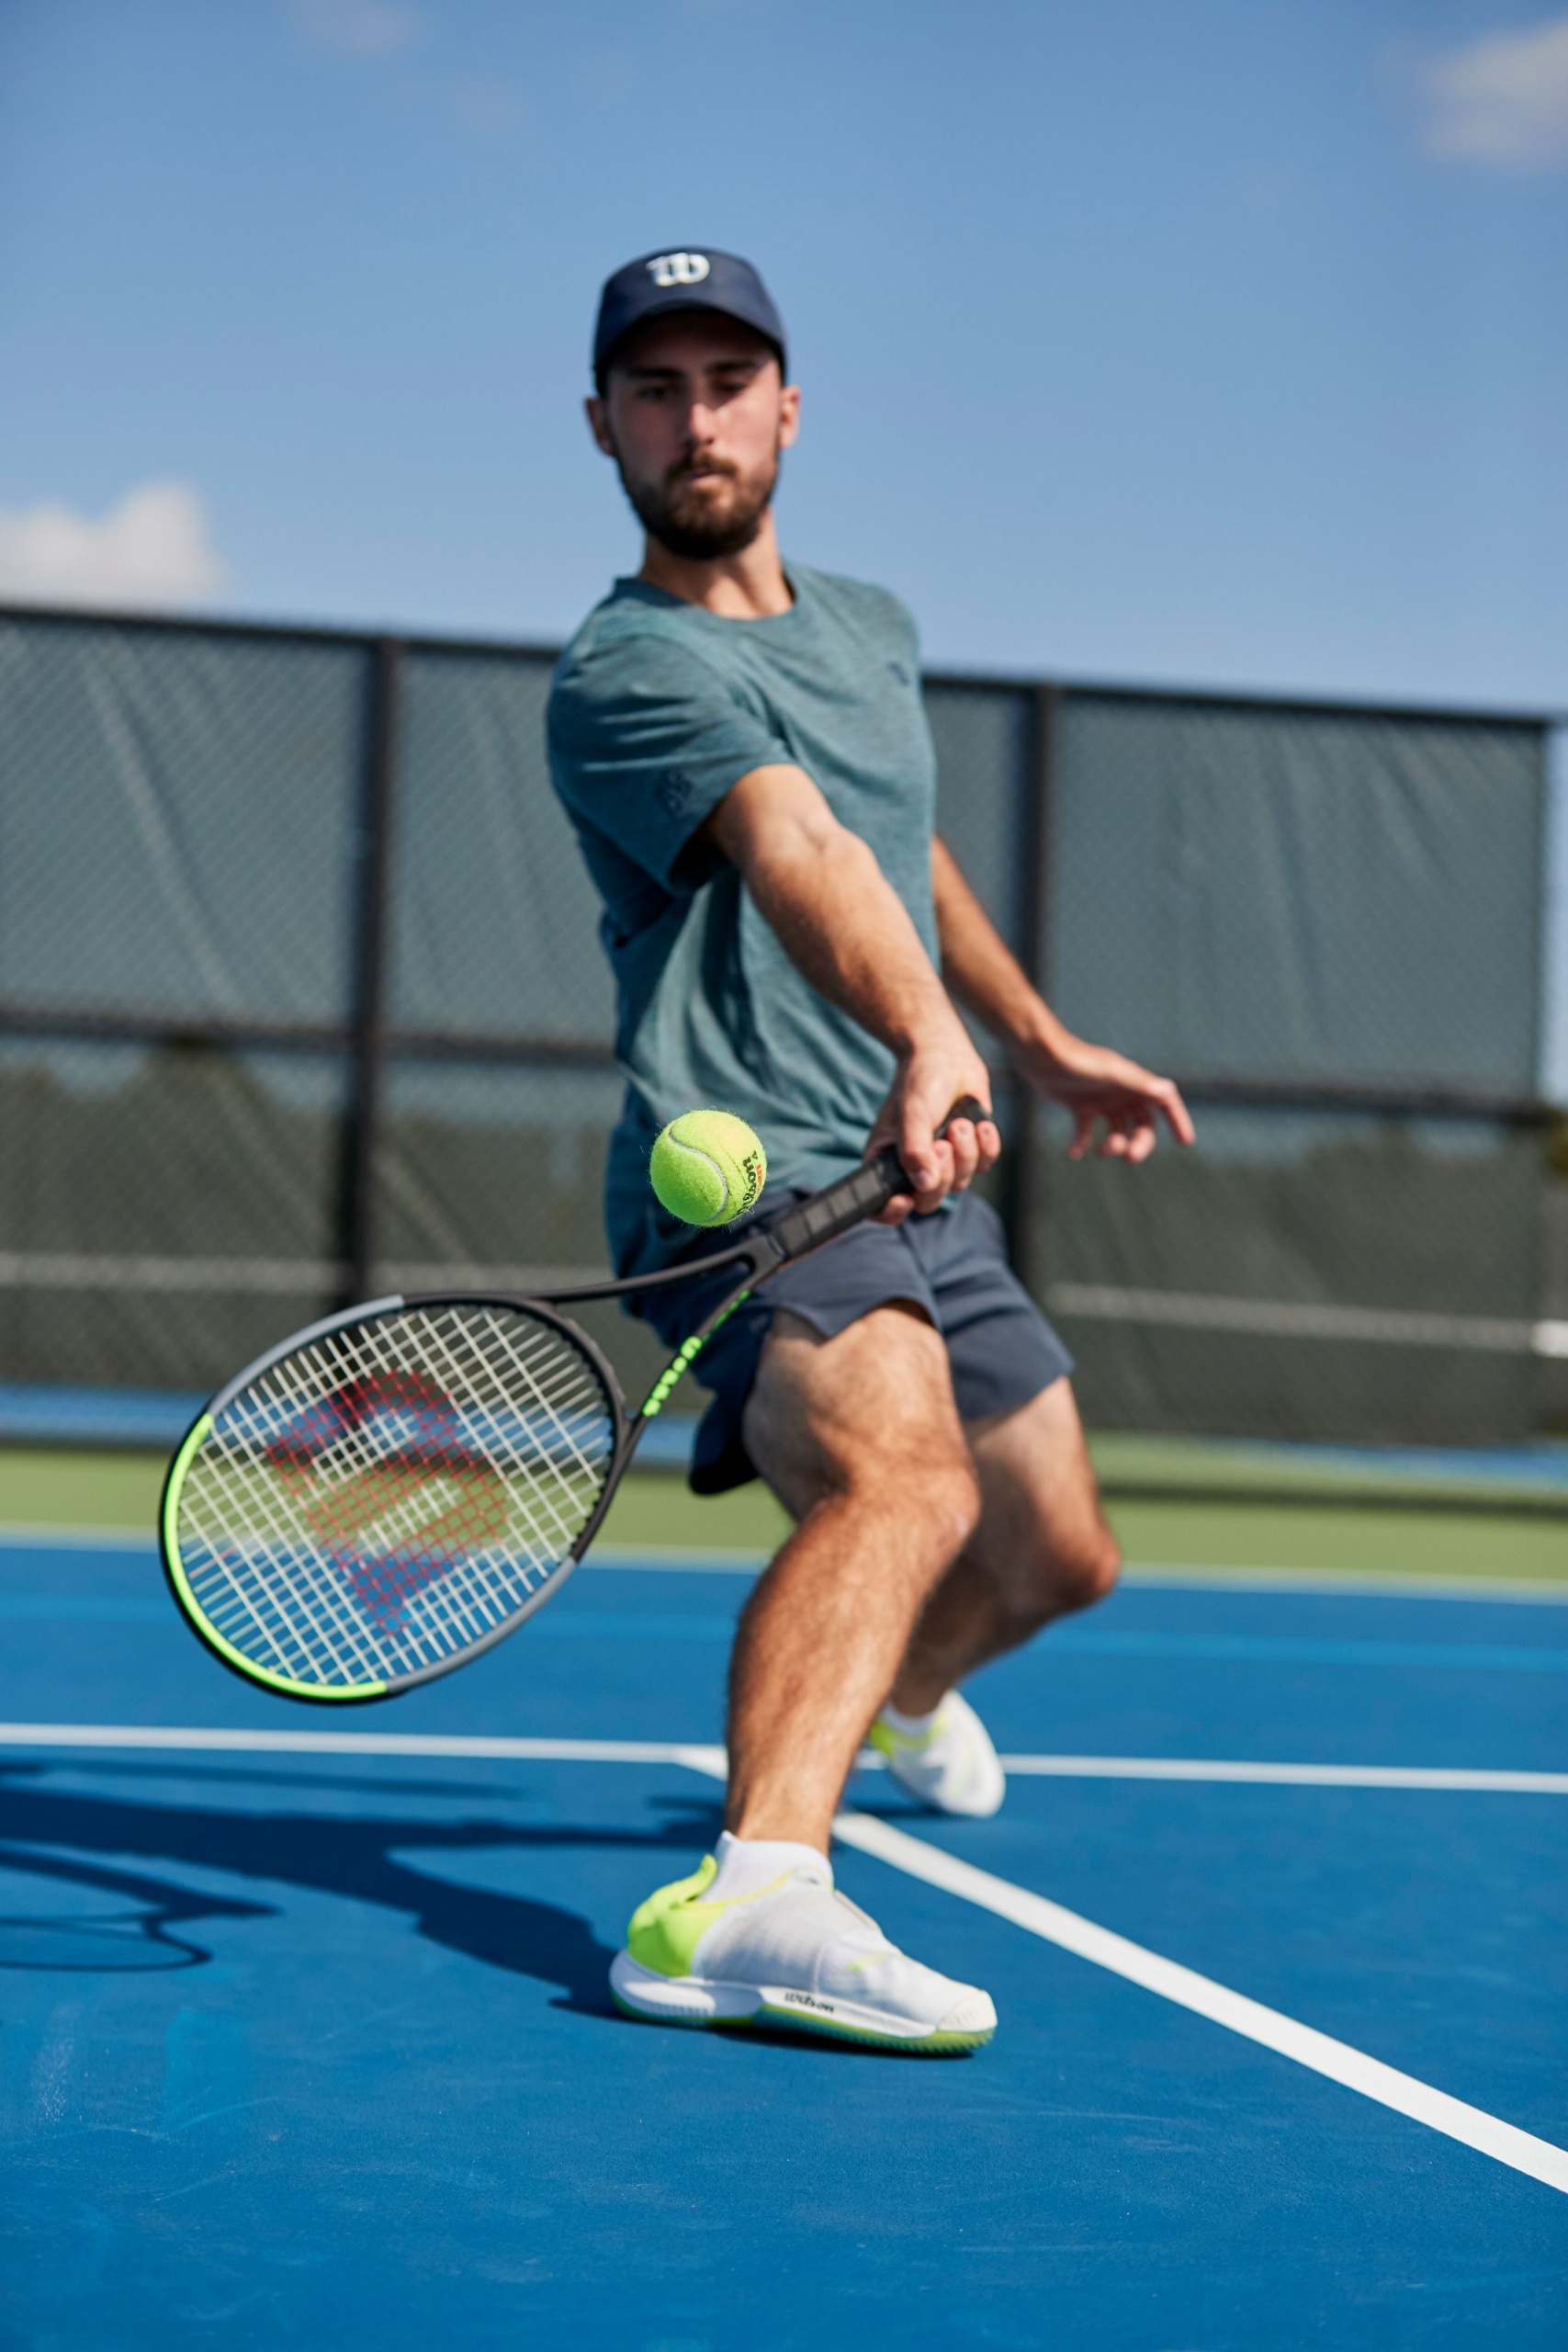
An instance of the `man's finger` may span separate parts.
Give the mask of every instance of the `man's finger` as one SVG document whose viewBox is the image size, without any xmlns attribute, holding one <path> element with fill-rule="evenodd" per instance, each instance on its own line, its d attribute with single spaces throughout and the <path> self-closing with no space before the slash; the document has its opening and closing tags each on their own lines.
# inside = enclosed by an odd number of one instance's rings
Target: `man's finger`
<svg viewBox="0 0 1568 2352">
<path fill-rule="evenodd" d="M 1172 1081 L 1162 1081 L 1159 1100 L 1161 1107 L 1173 1133 L 1183 1145 L 1191 1146 L 1195 1141 L 1195 1125 L 1179 1090 Z"/>
<path fill-rule="evenodd" d="M 936 1208 L 954 1184 L 955 1157 L 951 1144 L 943 1138 L 934 1139 L 930 1148 L 931 1170 L 926 1182 L 917 1188 L 916 1207 L 922 1214 Z"/>
<path fill-rule="evenodd" d="M 954 1189 L 965 1189 L 972 1182 L 980 1165 L 980 1148 L 976 1125 L 969 1119 L 953 1119 L 947 1126 L 945 1139 L 951 1150 L 953 1166 L 953 1184 Z"/>
<path fill-rule="evenodd" d="M 1176 1138 L 1186 1146 L 1195 1142 L 1195 1125 L 1175 1082 L 1143 1070 L 1134 1065 L 1130 1067 L 1131 1077 L 1149 1115 L 1162 1113 Z"/>
<path fill-rule="evenodd" d="M 939 1148 L 933 1140 L 933 1122 L 918 1101 L 907 1101 L 902 1108 L 900 1123 L 899 1158 L 918 1196 L 928 1193 L 940 1180 Z"/>
</svg>

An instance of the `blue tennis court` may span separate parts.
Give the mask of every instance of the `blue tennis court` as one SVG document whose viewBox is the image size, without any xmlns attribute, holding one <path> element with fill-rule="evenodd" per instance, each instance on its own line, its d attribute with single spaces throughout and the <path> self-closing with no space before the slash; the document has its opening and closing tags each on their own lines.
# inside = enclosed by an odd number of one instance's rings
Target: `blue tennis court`
<svg viewBox="0 0 1568 2352">
<path fill-rule="evenodd" d="M 0 2008 L 9 2178 L 5 2348 L 532 2345 L 558 2332 L 633 2352 L 973 2345 L 1207 2352 L 1306 2346 L 1553 2347 L 1568 2340 L 1568 1608 L 1543 1598 L 1145 1578 L 974 1686 L 1014 1773 L 1000 1816 L 961 1826 L 916 1813 L 872 1772 L 853 1782 L 840 1879 L 900 1943 L 995 1996 L 1002 2026 L 990 2050 L 947 2064 L 636 2026 L 610 2010 L 604 1973 L 633 1904 L 695 1861 L 714 1836 L 725 1645 L 748 1571 L 665 1557 L 588 1567 L 531 1628 L 470 1669 L 392 1706 L 344 1716 L 271 1702 L 222 1674 L 173 1618 L 149 1544 L 12 1536 L 0 1546 Z"/>
</svg>

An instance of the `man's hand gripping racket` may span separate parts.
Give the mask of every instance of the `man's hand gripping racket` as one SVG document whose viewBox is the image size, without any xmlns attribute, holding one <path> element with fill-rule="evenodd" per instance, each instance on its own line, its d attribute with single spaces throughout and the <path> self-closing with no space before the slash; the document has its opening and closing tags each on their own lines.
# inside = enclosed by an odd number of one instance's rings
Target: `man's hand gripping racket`
<svg viewBox="0 0 1568 2352">
<path fill-rule="evenodd" d="M 879 1212 L 912 1185 L 891 1148 L 849 1175 L 714 1253 L 662 1273 L 520 1298 L 458 1294 L 383 1298 L 319 1321 L 259 1357 L 214 1397 L 187 1432 L 168 1472 L 159 1521 L 164 1566 L 175 1601 L 199 1638 L 227 1666 L 251 1682 L 294 1700 L 348 1702 L 386 1699 L 452 1670 L 506 1637 L 553 1594 L 591 1544 L 643 1432 L 713 1331 L 759 1282 Z M 634 1415 L 602 1351 L 557 1306 L 650 1289 L 733 1267 L 735 1283 L 671 1362 Z M 991 1117 L 965 1096 L 947 1121 Z"/>
</svg>

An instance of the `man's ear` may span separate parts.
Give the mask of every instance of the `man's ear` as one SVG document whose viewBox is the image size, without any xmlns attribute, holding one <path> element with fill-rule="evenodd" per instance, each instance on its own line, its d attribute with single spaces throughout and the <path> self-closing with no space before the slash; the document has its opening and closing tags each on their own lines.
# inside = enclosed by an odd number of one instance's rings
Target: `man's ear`
<svg viewBox="0 0 1568 2352">
<path fill-rule="evenodd" d="M 798 386 L 789 385 L 782 388 L 780 399 L 780 425 L 778 445 L 781 450 L 790 448 L 795 443 L 798 434 L 799 421 L 800 391 Z"/>
<path fill-rule="evenodd" d="M 602 396 L 591 395 L 584 400 L 584 410 L 592 437 L 602 453 L 613 458 L 616 454 L 610 424 L 607 401 Z"/>
</svg>

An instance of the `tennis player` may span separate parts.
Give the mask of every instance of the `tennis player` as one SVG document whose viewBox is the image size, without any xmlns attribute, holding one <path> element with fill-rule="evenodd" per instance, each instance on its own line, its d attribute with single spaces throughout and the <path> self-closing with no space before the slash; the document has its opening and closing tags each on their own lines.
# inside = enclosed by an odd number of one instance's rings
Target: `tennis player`
<svg viewBox="0 0 1568 2352">
<path fill-rule="evenodd" d="M 987 1733 L 956 1687 L 978 1666 L 1111 1590 L 1118 1566 L 1085 1447 L 1063 1345 L 1007 1266 L 998 1218 L 969 1188 L 1000 1148 L 989 1119 L 935 1134 L 959 1097 L 991 1102 L 987 1069 L 955 1007 L 979 1020 L 1030 1083 L 1075 1114 L 1074 1149 L 1143 1160 L 1163 1118 L 1184 1143 L 1193 1131 L 1175 1085 L 1067 1033 L 1029 983 L 933 831 L 936 774 L 912 619 L 891 594 L 780 558 L 773 505 L 782 454 L 796 438 L 800 393 L 788 380 L 784 326 L 756 271 L 737 256 L 705 248 L 642 256 L 603 288 L 587 418 L 645 530 L 644 562 L 590 615 L 557 668 L 547 718 L 553 776 L 604 903 L 603 936 L 618 988 L 617 1056 L 629 1083 L 609 1156 L 606 1223 L 617 1270 L 640 1272 L 712 1246 L 660 1209 L 646 1174 L 656 1133 L 682 1110 L 713 1104 L 746 1118 L 764 1138 L 771 1175 L 759 1215 L 840 1175 L 892 1139 L 916 1188 L 886 1214 L 784 1272 L 728 1318 L 695 1364 L 713 1397 L 697 1438 L 691 1484 L 711 1494 L 761 1475 L 797 1522 L 742 1613 L 730 1669 L 727 1827 L 695 1876 L 658 1891 L 637 1913 L 611 1984 L 623 2008 L 667 2023 L 770 2022 L 913 2051 L 964 2050 L 988 2040 L 997 2022 L 990 1996 L 906 1957 L 833 1885 L 829 1825 L 856 1752 L 868 1734 L 902 1785 L 942 1813 L 987 1815 L 1003 1801 L 1004 1779 Z M 699 1283 L 637 1303 L 673 1348 L 702 1315 Z"/>
</svg>

